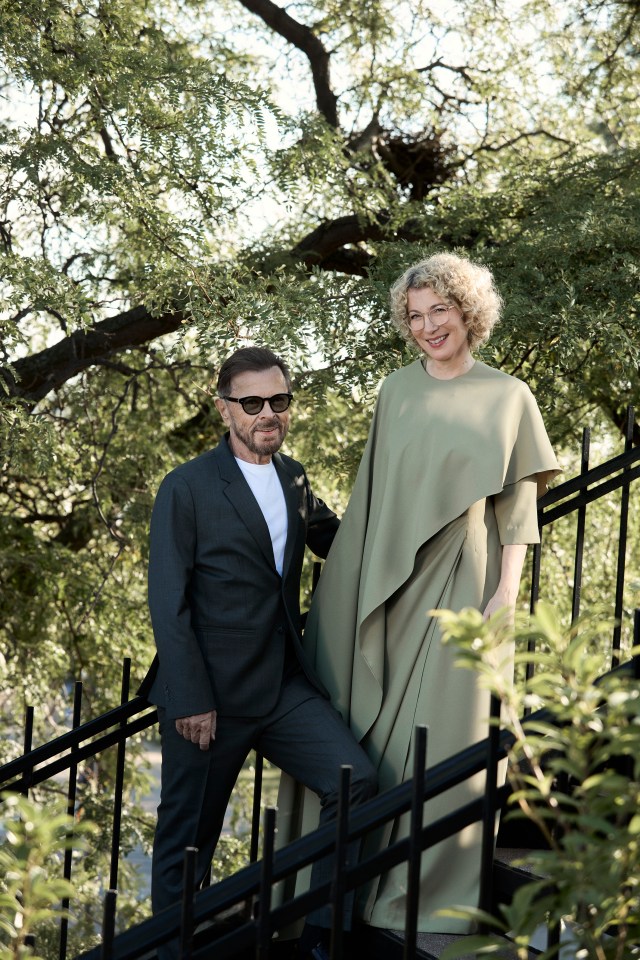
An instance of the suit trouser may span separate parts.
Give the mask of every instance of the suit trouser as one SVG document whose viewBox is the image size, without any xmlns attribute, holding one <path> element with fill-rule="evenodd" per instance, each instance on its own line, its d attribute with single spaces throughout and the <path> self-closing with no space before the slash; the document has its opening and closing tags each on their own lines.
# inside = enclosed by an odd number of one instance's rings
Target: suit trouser
<svg viewBox="0 0 640 960">
<path fill-rule="evenodd" d="M 352 765 L 350 803 L 357 804 L 374 795 L 377 788 L 377 774 L 366 754 L 332 705 L 311 686 L 302 673 L 297 673 L 284 681 L 277 705 L 267 716 L 256 718 L 233 718 L 218 716 L 216 738 L 206 752 L 177 734 L 174 720 L 168 720 L 163 709 L 159 708 L 162 755 L 161 794 L 152 861 L 152 903 L 154 914 L 181 899 L 184 850 L 188 845 L 197 847 L 196 885 L 200 884 L 208 870 L 222 829 L 227 805 L 239 773 L 251 749 L 257 749 L 268 760 L 316 793 L 321 801 L 320 825 L 336 817 L 341 764 Z M 311 885 L 316 886 L 331 880 L 331 859 L 325 858 L 312 866 Z M 319 926 L 330 927 L 330 907 L 325 907 L 309 915 L 309 921 Z M 168 945 L 157 953 L 161 960 L 171 960 L 178 955 L 177 946 Z M 345 916 L 349 915 L 353 899 L 352 895 L 345 905 Z"/>
</svg>

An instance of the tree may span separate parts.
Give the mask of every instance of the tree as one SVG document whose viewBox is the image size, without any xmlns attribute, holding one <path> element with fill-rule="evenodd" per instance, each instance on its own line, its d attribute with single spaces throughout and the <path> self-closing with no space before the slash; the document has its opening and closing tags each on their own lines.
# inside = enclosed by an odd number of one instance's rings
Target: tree
<svg viewBox="0 0 640 960">
<path fill-rule="evenodd" d="M 453 3 L 446 13 L 430 3 L 296 3 L 282 10 L 269 0 L 49 0 L 1 1 L 5 97 L 0 229 L 6 281 L 3 312 L 1 539 L 3 637 L 8 687 L 49 696 L 71 674 L 84 673 L 91 711 L 110 703 L 123 651 L 142 664 L 149 654 L 144 575 L 147 516 L 158 479 L 171 463 L 214 442 L 219 431 L 206 388 L 222 355 L 246 338 L 277 344 L 294 366 L 299 425 L 292 438 L 321 479 L 320 453 L 337 448 L 327 493 L 344 501 L 364 437 L 370 403 L 380 377 L 403 361 L 406 348 L 388 326 L 385 295 L 390 281 L 409 261 L 442 244 L 481 258 L 494 268 L 508 305 L 504 323 L 487 351 L 493 362 L 532 381 L 558 441 L 595 413 L 619 424 L 625 403 L 637 396 L 638 334 L 637 297 L 637 122 L 623 110 L 637 69 L 638 8 L 634 3 L 529 4 Z M 566 69 L 566 25 L 590 31 L 576 68 Z M 611 117 L 628 117 L 613 138 Z"/>
<path fill-rule="evenodd" d="M 637 66 L 633 45 L 637 38 L 637 8 L 621 2 L 602 15 L 601 4 L 563 5 L 525 4 L 519 19 L 496 3 L 455 4 L 440 18 L 428 4 L 296 4 L 284 11 L 269 0 L 222 3 L 168 0 L 157 10 L 145 1 L 24 3 L 19 11 L 4 0 L 6 92 L 24 101 L 34 120 L 27 128 L 5 119 L 6 168 L 2 238 L 7 252 L 6 393 L 35 403 L 82 370 L 149 343 L 193 319 L 215 326 L 218 339 L 233 337 L 250 308 L 253 285 L 245 283 L 249 266 L 260 276 L 269 335 L 279 314 L 290 341 L 291 303 L 271 277 L 278 268 L 304 289 L 310 268 L 361 277 L 376 258 L 376 242 L 423 239 L 423 218 L 438 201 L 438 188 L 469 180 L 483 184 L 495 171 L 536 154 L 551 158 L 603 145 L 592 129 L 595 110 L 619 114 Z M 571 18 L 591 34 L 584 47 L 582 74 L 566 78 L 566 29 Z M 293 213 L 257 242 L 252 215 L 264 199 L 287 203 Z M 303 89 L 301 114 L 287 97 L 288 115 L 273 102 L 284 97 L 277 73 L 268 94 L 265 86 L 280 58 Z M 10 347 L 25 338 L 25 319 L 29 335 L 40 324 L 47 339 L 62 332 L 59 343 L 17 358 Z M 279 123 L 283 147 L 269 151 L 259 133 L 269 115 Z M 522 38 L 535 31 L 547 42 L 523 56 Z M 539 87 L 531 83 L 532 70 L 541 63 L 551 75 Z M 263 51 L 257 56 L 250 45 L 258 37 Z M 548 86 L 557 94 L 549 109 Z M 630 122 L 624 143 L 634 140 Z"/>
</svg>

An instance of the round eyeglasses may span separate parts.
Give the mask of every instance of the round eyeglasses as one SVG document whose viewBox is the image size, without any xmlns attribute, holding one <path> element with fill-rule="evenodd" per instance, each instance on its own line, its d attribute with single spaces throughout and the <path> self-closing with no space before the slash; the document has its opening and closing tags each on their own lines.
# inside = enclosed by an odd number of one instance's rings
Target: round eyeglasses
<svg viewBox="0 0 640 960">
<path fill-rule="evenodd" d="M 409 324 L 412 329 L 418 329 L 425 325 L 425 319 L 428 318 L 431 324 L 437 326 L 444 324 L 447 320 L 450 309 L 455 309 L 455 305 L 438 304 L 432 307 L 426 314 L 416 311 L 411 311 L 408 315 L 408 320 Z"/>
<path fill-rule="evenodd" d="M 223 397 L 224 400 L 231 402 L 239 403 L 242 407 L 245 413 L 252 416 L 259 414 L 262 410 L 265 403 L 269 403 L 271 409 L 273 413 L 281 413 L 285 411 L 289 408 L 293 395 L 289 393 L 279 393 L 267 398 L 256 396 L 249 396 L 241 398 L 235 398 L 228 396 Z"/>
</svg>

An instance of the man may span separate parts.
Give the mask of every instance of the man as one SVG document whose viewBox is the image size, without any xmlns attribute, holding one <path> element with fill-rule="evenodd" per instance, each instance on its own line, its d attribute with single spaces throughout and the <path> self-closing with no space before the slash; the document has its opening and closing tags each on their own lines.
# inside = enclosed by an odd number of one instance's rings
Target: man
<svg viewBox="0 0 640 960">
<path fill-rule="evenodd" d="M 268 349 L 244 347 L 230 356 L 220 368 L 216 406 L 229 431 L 216 448 L 172 471 L 162 482 L 154 506 L 150 532 L 149 603 L 158 655 L 142 690 L 158 708 L 162 748 L 162 785 L 152 864 L 152 900 L 154 913 L 180 899 L 184 847 L 198 847 L 197 882 L 202 880 L 209 867 L 223 823 L 227 803 L 241 767 L 252 747 L 318 794 L 322 804 L 321 823 L 336 815 L 340 764 L 353 765 L 351 802 L 361 802 L 376 793 L 376 773 L 367 757 L 333 707 L 301 648 L 299 594 L 305 543 L 320 557 L 326 556 L 340 521 L 313 493 L 301 464 L 278 452 L 288 430 L 291 383 L 286 365 Z M 327 957 L 328 908 L 314 913 L 301 938 L 302 956 Z M 326 861 L 313 868 L 312 884 L 327 881 L 330 868 Z M 158 954 L 167 959 L 178 955 L 173 946 Z"/>
</svg>

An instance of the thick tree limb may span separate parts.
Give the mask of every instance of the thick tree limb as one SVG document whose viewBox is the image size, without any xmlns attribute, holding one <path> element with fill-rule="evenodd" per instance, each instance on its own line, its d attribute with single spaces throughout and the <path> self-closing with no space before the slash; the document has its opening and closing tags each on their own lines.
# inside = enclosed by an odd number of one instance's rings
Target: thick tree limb
<svg viewBox="0 0 640 960">
<path fill-rule="evenodd" d="M 337 107 L 337 98 L 332 89 L 330 81 L 330 55 L 322 43 L 309 27 L 301 24 L 270 0 L 238 0 L 246 9 L 260 17 L 265 24 L 306 55 L 310 64 L 318 109 L 330 125 L 336 129 L 339 125 Z"/>
<path fill-rule="evenodd" d="M 4 395 L 35 403 L 76 375 L 95 364 L 113 360 L 115 354 L 126 349 L 143 345 L 179 328 L 187 320 L 181 311 L 168 312 L 160 316 L 153 316 L 142 305 L 97 323 L 87 330 L 77 330 L 51 347 L 16 361 L 12 364 L 12 370 L 0 366 L 0 378 L 7 391 Z M 318 267 L 324 270 L 339 270 L 348 274 L 364 276 L 373 256 L 359 244 L 390 236 L 384 225 L 384 216 L 374 223 L 362 221 L 357 215 L 348 215 L 322 224 L 302 239 L 289 254 L 309 268 Z M 408 222 L 395 235 L 407 241 L 419 238 L 419 224 Z"/>
<path fill-rule="evenodd" d="M 422 234 L 420 223 L 415 220 L 408 220 L 397 230 L 390 230 L 386 225 L 386 215 L 381 211 L 375 221 L 364 222 L 358 215 L 348 215 L 323 223 L 301 240 L 292 251 L 293 256 L 303 261 L 308 267 L 319 266 L 324 269 L 335 269 L 329 264 L 338 261 L 356 268 L 343 271 L 364 275 L 364 270 L 371 258 L 364 249 L 354 247 L 356 244 L 392 238 L 413 241 L 420 239 Z"/>
<path fill-rule="evenodd" d="M 383 228 L 375 223 L 364 224 L 356 215 L 347 215 L 328 222 L 323 223 L 299 242 L 291 253 L 296 259 L 300 259 L 309 267 L 318 265 L 322 266 L 328 256 L 335 255 L 337 250 L 349 244 L 354 244 L 368 240 L 382 239 L 384 232 Z"/>
<path fill-rule="evenodd" d="M 143 305 L 99 322 L 87 330 L 77 330 L 54 345 L 30 356 L 19 359 L 12 364 L 13 374 L 8 368 L 0 368 L 0 374 L 9 395 L 34 403 L 43 398 L 49 392 L 92 365 L 124 349 L 145 344 L 158 337 L 177 329 L 184 320 L 180 311 L 153 317 Z"/>
</svg>

